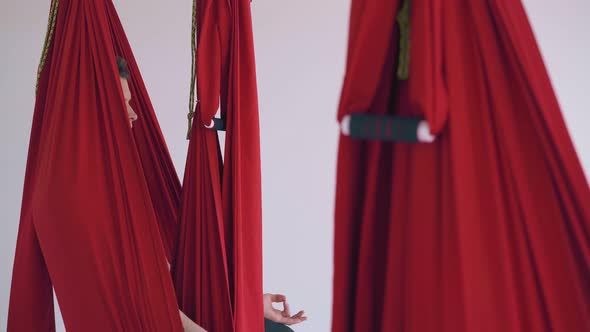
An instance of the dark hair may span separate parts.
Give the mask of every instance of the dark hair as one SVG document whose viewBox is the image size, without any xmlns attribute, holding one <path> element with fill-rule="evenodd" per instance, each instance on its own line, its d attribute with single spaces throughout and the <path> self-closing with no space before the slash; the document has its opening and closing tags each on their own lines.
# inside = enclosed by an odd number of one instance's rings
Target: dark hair
<svg viewBox="0 0 590 332">
<path fill-rule="evenodd" d="M 128 65 L 126 60 L 119 56 L 116 56 L 116 58 L 119 74 L 121 78 L 123 78 L 128 79 L 130 75 L 128 68 Z"/>
</svg>

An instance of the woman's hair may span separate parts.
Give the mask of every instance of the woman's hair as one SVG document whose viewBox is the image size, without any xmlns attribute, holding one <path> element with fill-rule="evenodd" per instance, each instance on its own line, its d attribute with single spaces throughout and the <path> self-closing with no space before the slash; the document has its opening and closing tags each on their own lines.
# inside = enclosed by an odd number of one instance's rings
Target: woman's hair
<svg viewBox="0 0 590 332">
<path fill-rule="evenodd" d="M 128 79 L 130 75 L 128 68 L 127 61 L 121 57 L 120 56 L 116 56 L 116 58 L 119 74 L 121 78 L 123 78 Z"/>
</svg>

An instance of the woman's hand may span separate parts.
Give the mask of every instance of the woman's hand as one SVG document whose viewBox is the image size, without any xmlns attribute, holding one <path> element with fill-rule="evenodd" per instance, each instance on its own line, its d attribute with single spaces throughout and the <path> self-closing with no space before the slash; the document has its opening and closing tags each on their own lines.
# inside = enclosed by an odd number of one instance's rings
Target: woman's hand
<svg viewBox="0 0 590 332">
<path fill-rule="evenodd" d="M 291 316 L 289 306 L 287 301 L 286 296 L 278 294 L 263 294 L 264 312 L 264 316 L 265 318 L 274 322 L 283 324 L 288 325 L 294 325 L 302 322 L 307 320 L 304 311 L 300 311 L 295 315 Z M 283 311 L 274 308 L 272 303 L 283 303 Z"/>
</svg>

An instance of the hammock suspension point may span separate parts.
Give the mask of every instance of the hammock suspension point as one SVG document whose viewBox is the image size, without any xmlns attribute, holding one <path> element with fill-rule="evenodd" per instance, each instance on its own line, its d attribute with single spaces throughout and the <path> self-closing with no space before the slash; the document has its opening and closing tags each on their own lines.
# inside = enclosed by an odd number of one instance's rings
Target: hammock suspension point
<svg viewBox="0 0 590 332">
<path fill-rule="evenodd" d="M 430 127 L 427 121 L 417 118 L 394 116 L 366 114 L 357 113 L 345 116 L 340 124 L 341 131 L 343 135 L 358 139 L 382 141 L 385 142 L 411 143 L 433 143 L 436 137 L 430 134 Z"/>
</svg>

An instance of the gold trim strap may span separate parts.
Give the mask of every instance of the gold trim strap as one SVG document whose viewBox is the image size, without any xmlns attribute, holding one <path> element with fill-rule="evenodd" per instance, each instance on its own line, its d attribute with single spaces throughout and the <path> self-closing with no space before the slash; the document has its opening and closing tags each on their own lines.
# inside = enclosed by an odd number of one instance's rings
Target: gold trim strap
<svg viewBox="0 0 590 332">
<path fill-rule="evenodd" d="M 37 93 L 39 83 L 49 50 L 53 36 L 55 28 L 57 17 L 57 13 L 59 5 L 59 0 L 52 0 L 49 14 L 47 30 L 45 40 L 39 65 L 37 74 L 36 91 Z"/>
<path fill-rule="evenodd" d="M 189 140 L 192 126 L 192 121 L 194 117 L 195 111 L 195 92 L 197 77 L 196 71 L 197 59 L 197 52 L 196 48 L 197 36 L 197 0 L 193 0 L 192 22 L 191 41 L 192 56 L 191 71 L 190 95 L 189 98 L 189 111 L 187 116 L 188 120 L 188 127 L 186 139 Z"/>
<path fill-rule="evenodd" d="M 399 12 L 396 19 L 399 25 L 400 29 L 399 64 L 398 62 L 397 76 L 399 80 L 407 80 L 409 77 L 410 53 L 410 0 L 404 0 L 402 7 Z"/>
</svg>

